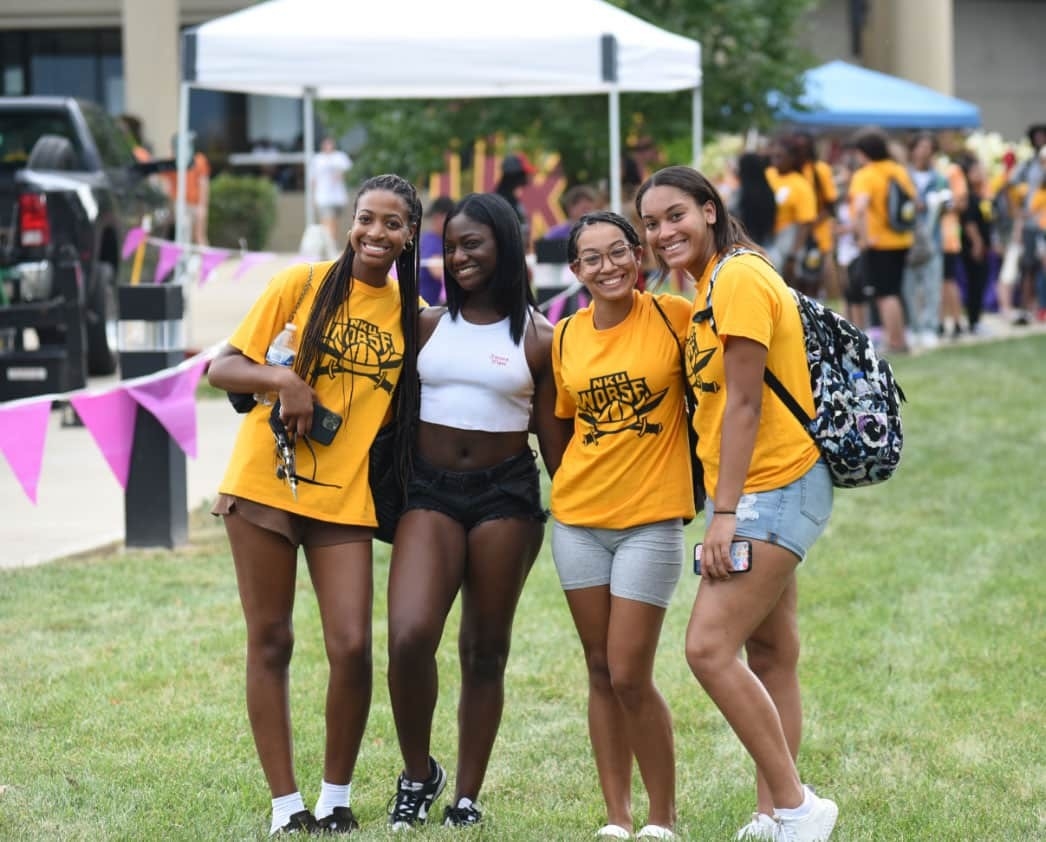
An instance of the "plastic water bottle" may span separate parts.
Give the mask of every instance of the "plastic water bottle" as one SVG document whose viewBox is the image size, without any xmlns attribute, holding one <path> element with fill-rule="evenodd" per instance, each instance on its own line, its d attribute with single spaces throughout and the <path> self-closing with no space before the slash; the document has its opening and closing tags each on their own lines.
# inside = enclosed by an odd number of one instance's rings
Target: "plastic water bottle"
<svg viewBox="0 0 1046 842">
<path fill-rule="evenodd" d="M 284 328 L 272 341 L 266 353 L 265 360 L 267 365 L 292 367 L 294 363 L 297 349 L 297 326 L 292 323 L 286 323 Z M 258 403 L 265 405 L 272 405 L 276 399 L 276 393 L 272 392 L 264 394 L 256 394 L 255 398 Z"/>
</svg>

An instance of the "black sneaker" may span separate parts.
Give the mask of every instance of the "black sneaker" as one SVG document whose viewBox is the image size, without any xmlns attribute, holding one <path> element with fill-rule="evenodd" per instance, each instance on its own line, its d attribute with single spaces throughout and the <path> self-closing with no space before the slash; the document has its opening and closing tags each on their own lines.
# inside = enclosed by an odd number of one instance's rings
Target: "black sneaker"
<svg viewBox="0 0 1046 842">
<path fill-rule="evenodd" d="M 332 814 L 317 820 L 320 831 L 325 834 L 348 834 L 358 829 L 359 825 L 350 807 L 339 806 L 334 808 Z"/>
<path fill-rule="evenodd" d="M 482 813 L 477 804 L 462 798 L 458 806 L 446 806 L 444 813 L 444 827 L 466 827 L 478 824 L 482 819 Z M 468 802 L 463 806 L 462 801 Z"/>
<path fill-rule="evenodd" d="M 410 781 L 402 774 L 398 777 L 396 793 L 390 801 L 389 823 L 394 831 L 408 829 L 416 824 L 425 822 L 432 804 L 444 789 L 447 777 L 444 769 L 433 757 L 429 758 L 431 773 L 429 779 L 421 783 Z"/>
<path fill-rule="evenodd" d="M 290 816 L 288 822 L 271 835 L 276 836 L 301 833 L 308 834 L 314 834 L 319 832 L 320 827 L 312 813 L 307 809 L 295 813 Z"/>
</svg>

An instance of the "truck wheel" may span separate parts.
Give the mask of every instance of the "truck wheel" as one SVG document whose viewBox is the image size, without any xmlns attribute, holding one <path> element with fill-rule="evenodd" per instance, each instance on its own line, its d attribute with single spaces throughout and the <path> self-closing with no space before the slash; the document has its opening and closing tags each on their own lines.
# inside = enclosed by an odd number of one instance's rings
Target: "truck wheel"
<svg viewBox="0 0 1046 842">
<path fill-rule="evenodd" d="M 114 350 L 117 313 L 114 280 L 114 269 L 110 264 L 99 262 L 96 268 L 93 288 L 91 291 L 85 315 L 87 343 L 87 360 L 88 374 L 93 376 L 114 374 L 117 366 L 117 358 Z"/>
<path fill-rule="evenodd" d="M 43 171 L 69 171 L 77 168 L 77 156 L 71 143 L 67 138 L 56 135 L 45 134 L 38 139 L 30 152 L 26 165 L 27 169 Z"/>
</svg>

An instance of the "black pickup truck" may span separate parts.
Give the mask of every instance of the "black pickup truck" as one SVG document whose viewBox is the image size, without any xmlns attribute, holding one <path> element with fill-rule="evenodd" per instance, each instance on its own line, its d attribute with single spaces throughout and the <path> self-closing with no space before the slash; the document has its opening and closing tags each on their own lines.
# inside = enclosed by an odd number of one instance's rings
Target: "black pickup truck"
<svg viewBox="0 0 1046 842">
<path fill-rule="evenodd" d="M 95 104 L 68 98 L 0 97 L 0 401 L 83 387 L 88 375 L 112 374 L 116 368 L 116 284 L 130 273 L 121 271 L 121 250 L 126 233 L 150 214 L 153 232 L 168 232 L 174 220 L 170 201 L 149 175 L 171 166 L 169 161 L 137 161 L 128 135 L 115 120 Z"/>
</svg>

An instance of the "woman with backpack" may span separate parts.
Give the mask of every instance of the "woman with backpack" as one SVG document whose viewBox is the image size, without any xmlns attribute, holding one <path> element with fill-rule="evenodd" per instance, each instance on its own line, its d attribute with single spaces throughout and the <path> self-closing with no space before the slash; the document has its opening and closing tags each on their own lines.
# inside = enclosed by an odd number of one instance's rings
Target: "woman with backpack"
<svg viewBox="0 0 1046 842">
<path fill-rule="evenodd" d="M 852 176 L 849 195 L 858 244 L 861 250 L 861 269 L 874 288 L 875 303 L 883 326 L 885 352 L 890 353 L 905 353 L 909 350 L 905 334 L 905 318 L 901 298 L 903 275 L 908 251 L 912 244 L 915 221 L 915 187 L 905 167 L 891 157 L 885 133 L 878 129 L 867 129 L 855 135 L 854 144 L 861 165 Z"/>
<path fill-rule="evenodd" d="M 796 764 L 803 724 L 797 668 L 799 651 L 796 568 L 827 524 L 832 509 L 833 483 L 816 443 L 764 381 L 764 370 L 770 369 L 806 411 L 813 415 L 814 405 L 802 325 L 796 304 L 784 281 L 726 211 L 721 197 L 705 176 L 689 167 L 675 166 L 658 171 L 641 186 L 636 200 L 649 248 L 666 268 L 685 270 L 696 280 L 694 311 L 686 342 L 687 376 L 697 401 L 695 420 L 706 495 L 700 583 L 687 631 L 686 654 L 692 672 L 723 714 L 757 766 L 756 811 L 737 839 L 819 842 L 829 839 L 839 811 L 835 803 L 803 785 Z M 745 572 L 732 572 L 732 554 L 749 548 L 750 568 Z M 757 252 L 731 255 L 739 246 Z"/>
</svg>

